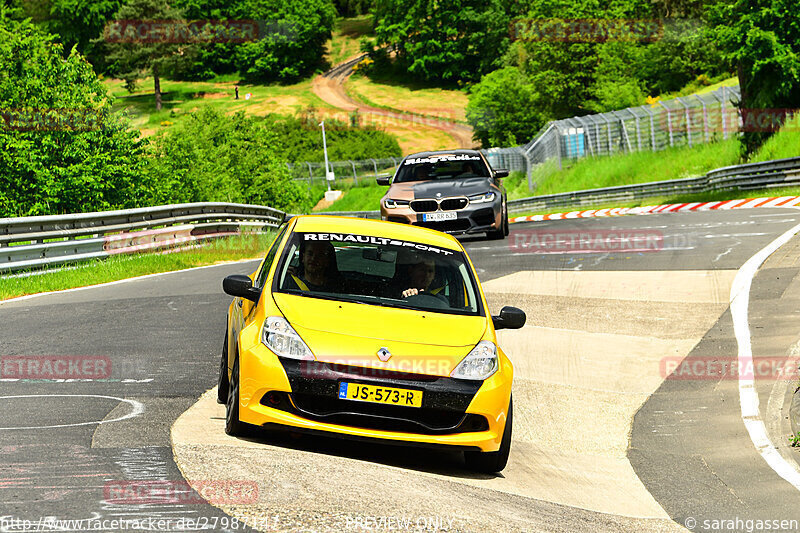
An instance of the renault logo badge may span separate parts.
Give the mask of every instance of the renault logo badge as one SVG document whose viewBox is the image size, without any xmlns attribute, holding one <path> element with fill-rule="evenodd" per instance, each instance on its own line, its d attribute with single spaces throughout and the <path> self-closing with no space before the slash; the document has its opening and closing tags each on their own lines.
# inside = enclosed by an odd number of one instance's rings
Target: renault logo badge
<svg viewBox="0 0 800 533">
<path fill-rule="evenodd" d="M 378 350 L 377 355 L 380 361 L 385 362 L 389 360 L 392 356 L 391 352 L 387 349 L 387 348 L 383 347 Z"/>
</svg>

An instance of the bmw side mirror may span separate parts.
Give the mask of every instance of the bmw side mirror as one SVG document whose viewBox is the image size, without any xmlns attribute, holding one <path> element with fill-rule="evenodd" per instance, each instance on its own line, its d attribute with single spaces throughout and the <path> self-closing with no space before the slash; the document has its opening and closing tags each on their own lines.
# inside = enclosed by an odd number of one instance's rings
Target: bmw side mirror
<svg viewBox="0 0 800 533">
<path fill-rule="evenodd" d="M 392 179 L 388 176 L 381 176 L 376 179 L 378 185 L 381 185 L 386 186 L 390 185 L 390 179 Z"/>
<path fill-rule="evenodd" d="M 224 292 L 232 296 L 242 298 L 256 302 L 259 300 L 261 292 L 260 290 L 252 286 L 252 281 L 248 276 L 242 275 L 230 275 L 223 279 L 223 288 Z"/>
<path fill-rule="evenodd" d="M 499 170 L 495 170 L 494 177 L 496 179 L 508 177 L 509 173 L 510 172 L 506 169 L 497 169 Z"/>
<path fill-rule="evenodd" d="M 504 329 L 518 329 L 524 326 L 526 319 L 526 315 L 524 311 L 515 307 L 509 306 L 504 306 L 501 310 L 499 316 L 492 316 L 492 319 L 495 330 Z"/>
</svg>

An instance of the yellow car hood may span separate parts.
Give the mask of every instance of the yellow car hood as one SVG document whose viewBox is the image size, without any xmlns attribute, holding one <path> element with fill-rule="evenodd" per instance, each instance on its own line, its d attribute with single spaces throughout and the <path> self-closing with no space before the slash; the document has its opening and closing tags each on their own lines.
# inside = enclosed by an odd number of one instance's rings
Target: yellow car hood
<svg viewBox="0 0 800 533">
<path fill-rule="evenodd" d="M 454 315 L 335 301 L 278 293 L 273 293 L 274 300 L 283 314 L 309 347 L 318 361 L 355 366 L 431 375 L 447 376 L 482 338 L 487 326 L 487 317 Z M 390 351 L 392 356 L 386 361 L 381 361 L 377 354 L 382 347 Z"/>
</svg>

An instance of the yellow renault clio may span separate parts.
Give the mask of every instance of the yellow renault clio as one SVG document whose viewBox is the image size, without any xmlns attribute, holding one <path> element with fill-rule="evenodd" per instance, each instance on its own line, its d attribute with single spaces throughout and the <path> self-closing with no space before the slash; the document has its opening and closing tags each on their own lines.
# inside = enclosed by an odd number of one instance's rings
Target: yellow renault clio
<svg viewBox="0 0 800 533">
<path fill-rule="evenodd" d="M 526 316 L 521 310 L 505 306 L 498 316 L 491 316 L 474 269 L 461 244 L 454 237 L 433 230 L 389 222 L 329 216 L 297 216 L 284 225 L 257 271 L 250 276 L 231 275 L 222 282 L 225 292 L 235 297 L 229 309 L 218 387 L 220 403 L 226 404 L 226 432 L 235 436 L 254 426 L 362 439 L 382 439 L 405 444 L 463 450 L 467 467 L 482 472 L 500 472 L 507 463 L 512 435 L 512 363 L 497 345 L 495 329 L 523 327 Z"/>
</svg>

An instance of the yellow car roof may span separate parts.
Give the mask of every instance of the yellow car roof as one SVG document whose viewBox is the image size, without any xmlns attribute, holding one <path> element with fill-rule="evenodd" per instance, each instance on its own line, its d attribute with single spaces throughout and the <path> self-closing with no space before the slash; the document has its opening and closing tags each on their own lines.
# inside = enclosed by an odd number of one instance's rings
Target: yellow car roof
<svg viewBox="0 0 800 533">
<path fill-rule="evenodd" d="M 460 251 L 462 249 L 458 241 L 452 236 L 430 229 L 404 224 L 351 217 L 325 216 L 317 215 L 296 216 L 297 221 L 294 231 L 299 232 L 318 232 L 347 233 L 411 241 Z"/>
</svg>

